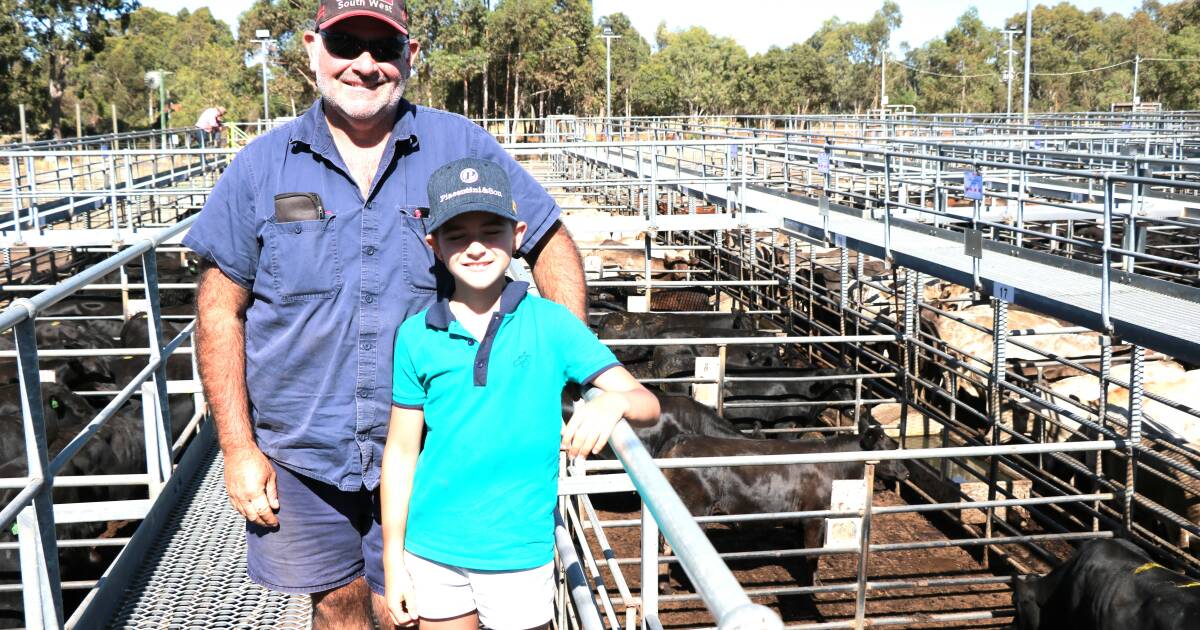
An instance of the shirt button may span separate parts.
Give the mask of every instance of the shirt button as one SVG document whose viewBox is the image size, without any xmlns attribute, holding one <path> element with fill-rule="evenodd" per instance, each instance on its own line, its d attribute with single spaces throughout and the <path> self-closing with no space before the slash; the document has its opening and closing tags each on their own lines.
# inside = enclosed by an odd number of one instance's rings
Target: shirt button
<svg viewBox="0 0 1200 630">
<path fill-rule="evenodd" d="M 377 252 L 376 248 L 372 246 L 367 246 L 364 251 L 367 256 L 372 256 Z"/>
<path fill-rule="evenodd" d="M 368 342 L 361 345 L 361 349 L 365 351 L 370 351 L 373 349 L 373 345 Z"/>
<path fill-rule="evenodd" d="M 368 398 L 370 395 L 370 390 L 366 388 L 361 388 L 356 392 L 360 398 Z"/>
<path fill-rule="evenodd" d="M 482 361 L 478 361 L 475 363 L 475 367 L 478 368 L 483 368 L 484 366 L 484 362 Z"/>
<path fill-rule="evenodd" d="M 469 346 L 474 346 L 475 344 L 475 340 L 471 339 L 470 338 L 467 342 Z"/>
<path fill-rule="evenodd" d="M 297 234 L 301 234 L 302 232 L 302 227 L 298 225 L 293 228 L 293 232 Z"/>
<path fill-rule="evenodd" d="M 363 297 L 363 301 L 368 304 L 369 304 L 373 303 L 374 299 L 372 295 L 366 295 Z"/>
</svg>

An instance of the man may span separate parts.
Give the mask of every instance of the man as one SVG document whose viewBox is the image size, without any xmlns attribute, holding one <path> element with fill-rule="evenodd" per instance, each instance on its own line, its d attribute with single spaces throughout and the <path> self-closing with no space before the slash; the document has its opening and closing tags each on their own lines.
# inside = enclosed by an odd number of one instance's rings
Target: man
<svg viewBox="0 0 1200 630">
<path fill-rule="evenodd" d="M 221 131 L 222 122 L 221 118 L 224 114 L 224 108 L 219 106 L 209 108 L 200 113 L 200 118 L 196 119 L 196 128 L 205 133 L 207 138 L 212 138 L 212 134 Z"/>
<path fill-rule="evenodd" d="M 436 285 L 433 255 L 424 243 L 427 179 L 442 164 L 468 156 L 499 162 L 510 176 L 519 217 L 530 226 L 522 249 L 542 293 L 583 318 L 585 299 L 582 268 L 575 246 L 558 220 L 559 209 L 543 189 L 484 131 L 462 117 L 410 104 L 401 97 L 420 44 L 407 38 L 408 17 L 403 0 L 351 7 L 334 0 L 321 0 L 315 28 L 302 36 L 322 98 L 302 116 L 242 149 L 222 177 L 184 242 L 205 259 L 198 297 L 197 343 L 201 376 L 220 439 L 230 502 L 248 521 L 248 574 L 269 589 L 312 595 L 314 628 L 371 628 L 372 607 L 378 621 L 388 619 L 384 601 L 378 497 L 379 469 L 390 410 L 391 363 L 395 329 L 404 319 L 432 303 Z"/>
</svg>

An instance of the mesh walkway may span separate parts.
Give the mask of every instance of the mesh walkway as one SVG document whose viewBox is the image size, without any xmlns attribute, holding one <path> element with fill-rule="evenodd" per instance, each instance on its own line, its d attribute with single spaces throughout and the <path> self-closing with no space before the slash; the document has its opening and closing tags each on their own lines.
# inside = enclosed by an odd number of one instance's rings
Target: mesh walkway
<svg viewBox="0 0 1200 630">
<path fill-rule="evenodd" d="M 246 575 L 246 549 L 243 518 L 235 512 L 226 499 L 223 476 L 223 458 L 214 442 L 197 473 L 183 491 L 176 505 L 125 592 L 125 598 L 108 624 L 108 628 L 203 629 L 307 629 L 310 625 L 309 598 L 271 592 L 251 582 Z"/>
</svg>

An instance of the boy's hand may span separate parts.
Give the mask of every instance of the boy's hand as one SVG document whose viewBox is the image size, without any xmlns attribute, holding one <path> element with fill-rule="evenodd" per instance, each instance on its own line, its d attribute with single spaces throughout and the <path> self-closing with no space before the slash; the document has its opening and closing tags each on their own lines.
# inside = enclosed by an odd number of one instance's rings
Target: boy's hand
<svg viewBox="0 0 1200 630">
<path fill-rule="evenodd" d="M 567 450 L 568 456 L 573 458 L 578 456 L 599 453 L 607 443 L 615 426 L 629 409 L 629 401 L 623 394 L 616 392 L 607 392 L 588 402 L 576 402 L 573 416 L 563 429 L 561 447 Z"/>
<path fill-rule="evenodd" d="M 385 575 L 385 598 L 392 621 L 397 626 L 411 626 L 416 623 L 419 617 L 413 592 L 412 580 L 406 568 L 402 564 L 393 570 L 386 570 Z"/>
</svg>

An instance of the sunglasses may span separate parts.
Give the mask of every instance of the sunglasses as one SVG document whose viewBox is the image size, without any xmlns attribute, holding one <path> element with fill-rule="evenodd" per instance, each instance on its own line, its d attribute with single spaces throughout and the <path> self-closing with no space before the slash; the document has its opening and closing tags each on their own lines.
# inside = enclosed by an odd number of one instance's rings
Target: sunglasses
<svg viewBox="0 0 1200 630">
<path fill-rule="evenodd" d="M 342 59 L 356 59 L 365 51 L 369 51 L 372 57 L 378 62 L 388 62 L 396 60 L 402 56 L 407 48 L 408 38 L 401 35 L 366 41 L 342 32 L 323 30 L 318 31 L 324 41 L 325 48 L 332 56 Z"/>
</svg>

